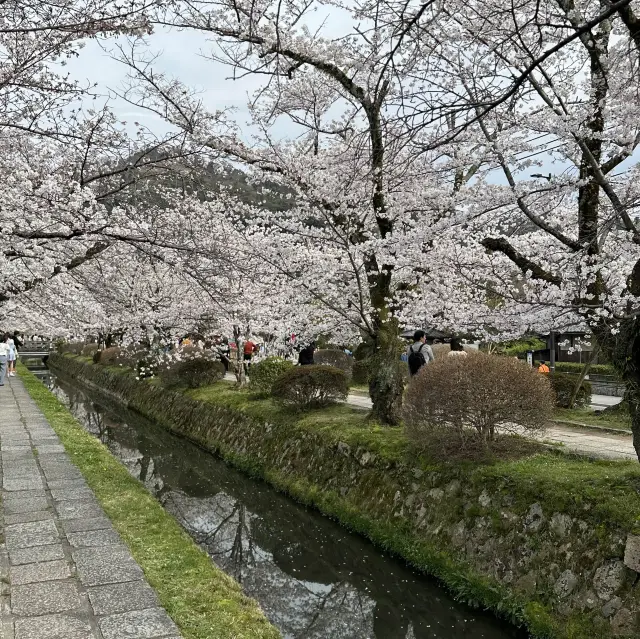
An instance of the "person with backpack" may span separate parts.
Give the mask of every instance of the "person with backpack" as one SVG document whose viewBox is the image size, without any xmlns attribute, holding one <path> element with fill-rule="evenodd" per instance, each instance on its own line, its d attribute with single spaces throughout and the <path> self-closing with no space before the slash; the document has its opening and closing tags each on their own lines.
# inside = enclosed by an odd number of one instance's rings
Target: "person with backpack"
<svg viewBox="0 0 640 639">
<path fill-rule="evenodd" d="M 408 364 L 410 375 L 414 377 L 424 365 L 434 361 L 435 359 L 431 346 L 426 343 L 426 336 L 425 332 L 421 330 L 417 330 L 414 334 L 414 343 L 408 348 Z"/>
</svg>

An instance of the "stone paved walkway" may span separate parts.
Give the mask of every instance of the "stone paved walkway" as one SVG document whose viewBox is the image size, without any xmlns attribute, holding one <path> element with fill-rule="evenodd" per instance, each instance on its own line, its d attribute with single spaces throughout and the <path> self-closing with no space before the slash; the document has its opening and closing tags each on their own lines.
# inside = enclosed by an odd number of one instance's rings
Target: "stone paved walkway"
<svg viewBox="0 0 640 639">
<path fill-rule="evenodd" d="M 71 462 L 55 433 L 17 378 L 13 378 L 0 391 L 0 452 L 2 464 L 2 518 L 4 541 L 0 546 L 1 614 L 0 639 L 181 639 L 178 629 L 159 604 L 155 593 L 143 578 L 143 573 L 114 529 L 78 470 Z"/>
</svg>

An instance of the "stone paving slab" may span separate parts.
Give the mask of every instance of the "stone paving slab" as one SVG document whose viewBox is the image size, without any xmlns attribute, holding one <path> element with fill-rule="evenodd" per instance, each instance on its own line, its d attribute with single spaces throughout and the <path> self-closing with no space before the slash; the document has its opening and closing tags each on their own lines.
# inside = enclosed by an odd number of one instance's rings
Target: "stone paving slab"
<svg viewBox="0 0 640 639">
<path fill-rule="evenodd" d="M 0 546 L 0 577 L 4 584 L 0 597 L 0 639 L 182 639 L 176 626 L 159 604 L 156 594 L 146 581 L 142 572 L 56 436 L 18 378 L 11 378 L 0 391 L 2 418 L 0 425 L 0 486 L 2 501 L 0 516 L 4 538 Z"/>
</svg>

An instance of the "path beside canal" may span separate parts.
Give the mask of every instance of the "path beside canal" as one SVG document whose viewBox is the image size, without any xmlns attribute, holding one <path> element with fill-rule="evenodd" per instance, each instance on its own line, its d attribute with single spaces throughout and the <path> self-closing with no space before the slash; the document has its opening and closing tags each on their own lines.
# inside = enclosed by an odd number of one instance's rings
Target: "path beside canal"
<svg viewBox="0 0 640 639">
<path fill-rule="evenodd" d="M 159 604 L 155 593 L 145 580 L 142 571 L 115 530 L 79 471 L 69 458 L 56 434 L 28 394 L 19 378 L 10 378 L 0 390 L 0 452 L 2 463 L 2 511 L 0 515 L 5 540 L 0 546 L 0 577 L 2 581 L 0 637 L 4 639 L 180 639 L 179 630 Z"/>
</svg>

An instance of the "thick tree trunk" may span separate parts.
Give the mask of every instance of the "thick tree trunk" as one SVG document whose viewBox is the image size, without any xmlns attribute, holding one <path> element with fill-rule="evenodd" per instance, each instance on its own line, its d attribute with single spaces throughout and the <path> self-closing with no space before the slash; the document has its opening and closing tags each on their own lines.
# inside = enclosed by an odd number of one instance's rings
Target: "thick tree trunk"
<svg viewBox="0 0 640 639">
<path fill-rule="evenodd" d="M 375 346 L 375 353 L 371 359 L 369 382 L 369 393 L 372 400 L 372 417 L 382 423 L 389 425 L 399 425 L 404 387 L 404 378 L 402 372 L 403 364 L 400 360 L 400 348 L 397 322 L 392 320 L 380 326 L 374 338 Z"/>
<path fill-rule="evenodd" d="M 634 448 L 640 461 L 640 318 L 634 318 L 622 321 L 620 328 L 620 332 L 615 335 L 601 335 L 605 330 L 595 332 L 602 344 L 602 348 L 609 356 L 613 364 L 625 383 L 626 387 L 624 400 L 628 405 L 631 421 Z M 634 289 L 633 283 L 630 287 L 633 293 Z M 640 282 L 636 282 L 636 286 L 640 286 Z"/>
</svg>

